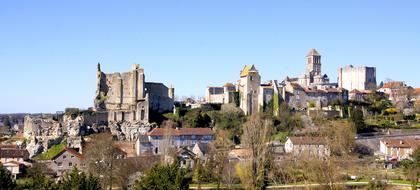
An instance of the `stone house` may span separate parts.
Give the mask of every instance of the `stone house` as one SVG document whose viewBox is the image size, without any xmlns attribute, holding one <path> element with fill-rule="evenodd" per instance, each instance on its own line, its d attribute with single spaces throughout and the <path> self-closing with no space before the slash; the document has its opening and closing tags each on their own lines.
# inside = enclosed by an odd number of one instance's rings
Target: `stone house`
<svg viewBox="0 0 420 190">
<path fill-rule="evenodd" d="M 380 141 L 380 151 L 384 156 L 386 161 L 395 159 L 399 161 L 402 160 L 406 159 L 410 159 L 410 155 L 420 146 L 420 139 L 386 139 Z"/>
<path fill-rule="evenodd" d="M 340 102 L 345 103 L 348 101 L 348 91 L 344 89 L 340 88 L 332 88 L 327 86 L 311 87 L 303 87 L 298 84 L 291 82 L 287 77 L 281 85 L 283 86 L 282 100 L 286 102 L 290 108 L 295 109 L 304 109 L 308 108 L 311 101 L 315 106 L 316 108 L 321 109 L 322 107 L 326 107 L 333 101 L 339 100 Z"/>
<path fill-rule="evenodd" d="M 13 145 L 0 145 L 0 162 L 6 169 L 10 171 L 14 179 L 16 179 L 23 171 L 26 167 L 31 165 L 25 161 L 29 159 L 29 152 L 25 149 L 20 149 Z"/>
<path fill-rule="evenodd" d="M 330 154 L 330 150 L 326 140 L 324 137 L 315 137 L 304 136 L 300 137 L 288 137 L 285 144 L 285 152 L 289 154 L 292 154 L 295 158 L 297 157 L 318 158 L 325 158 L 329 156 Z"/>
<path fill-rule="evenodd" d="M 228 158 L 230 162 L 235 162 L 244 161 L 248 160 L 251 156 L 251 150 L 246 148 L 234 148 L 236 149 L 232 149 L 228 154 Z"/>
<path fill-rule="evenodd" d="M 196 158 L 201 160 L 202 162 L 200 163 L 205 163 L 209 157 L 211 152 L 214 150 L 213 144 L 211 143 L 205 143 L 199 142 L 195 144 L 192 150 L 193 153 L 195 154 Z"/>
<path fill-rule="evenodd" d="M 404 83 L 406 82 L 398 81 L 393 81 L 395 82 L 391 82 L 385 83 L 380 89 L 376 90 L 385 94 L 388 95 L 388 99 L 394 104 L 400 103 L 403 105 L 405 105 L 409 101 L 408 97 L 409 87 Z"/>
<path fill-rule="evenodd" d="M 206 103 L 215 104 L 225 104 L 234 103 L 235 101 L 235 92 L 237 91 L 236 86 L 230 83 L 226 83 L 224 86 L 220 87 L 208 87 L 206 88 L 205 97 L 205 101 Z"/>
<path fill-rule="evenodd" d="M 150 152 L 150 147 L 152 154 L 159 155 L 167 148 L 175 148 L 177 149 L 182 148 L 186 148 L 192 150 L 194 146 L 198 143 L 211 143 L 214 139 L 214 131 L 210 128 L 175 128 L 168 129 L 158 128 L 154 128 L 153 130 L 146 134 L 147 140 L 143 138 L 139 138 L 136 144 L 137 150 L 137 154 L 140 155 L 144 153 Z"/>
<path fill-rule="evenodd" d="M 55 172 L 57 176 L 62 176 L 69 172 L 75 167 L 82 171 L 86 171 L 86 164 L 84 160 L 84 158 L 80 153 L 73 149 L 69 148 L 64 148 L 64 149 L 50 160 L 46 162 L 45 162 L 50 169 Z"/>
</svg>

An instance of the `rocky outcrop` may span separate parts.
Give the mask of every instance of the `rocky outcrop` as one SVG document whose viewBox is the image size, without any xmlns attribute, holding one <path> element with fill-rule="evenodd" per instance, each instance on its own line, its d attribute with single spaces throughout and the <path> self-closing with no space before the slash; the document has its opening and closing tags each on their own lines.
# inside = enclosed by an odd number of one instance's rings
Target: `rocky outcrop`
<svg viewBox="0 0 420 190">
<path fill-rule="evenodd" d="M 59 137 L 63 135 L 63 131 L 60 122 L 59 122 L 55 120 L 50 116 L 38 115 L 37 116 L 27 115 L 24 120 L 24 136 L 27 138 L 31 139 L 31 137 L 36 136 L 44 136 L 55 137 Z"/>
<path fill-rule="evenodd" d="M 118 140 L 122 140 L 133 141 L 137 140 L 140 135 L 144 135 L 145 134 L 152 128 L 154 128 L 158 126 L 156 124 L 152 124 L 140 122 L 139 121 L 131 122 L 123 121 L 125 122 L 114 122 L 109 124 L 109 128 L 112 134 L 116 136 Z"/>
</svg>

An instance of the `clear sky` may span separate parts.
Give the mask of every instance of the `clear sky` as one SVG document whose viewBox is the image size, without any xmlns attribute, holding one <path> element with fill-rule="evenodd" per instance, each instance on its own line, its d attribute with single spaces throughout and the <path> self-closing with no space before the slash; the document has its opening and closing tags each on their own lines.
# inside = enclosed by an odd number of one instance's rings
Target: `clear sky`
<svg viewBox="0 0 420 190">
<path fill-rule="evenodd" d="M 304 0 L 206 0 L 162 0 L 110 1 L 102 0 L 58 1 L 0 0 L 0 7 L 0 113 L 23 112 L 54 112 L 69 107 L 92 107 L 96 81 L 95 76 L 97 62 L 101 62 L 104 72 L 120 72 L 130 70 L 133 63 L 138 63 L 145 69 L 147 81 L 161 82 L 174 85 L 176 96 L 202 96 L 206 86 L 221 85 L 227 82 L 236 82 L 239 77 L 239 72 L 245 64 L 255 64 L 261 75 L 263 81 L 274 79 L 281 80 L 288 76 L 297 76 L 305 71 L 305 56 L 311 48 L 316 48 L 322 55 L 322 72 L 328 74 L 332 82 L 337 82 L 337 68 L 351 64 L 358 66 L 377 66 L 377 80 L 382 81 L 387 79 L 402 80 L 413 86 L 420 87 L 420 9 L 420 0 L 354 0 L 350 1 Z"/>
</svg>

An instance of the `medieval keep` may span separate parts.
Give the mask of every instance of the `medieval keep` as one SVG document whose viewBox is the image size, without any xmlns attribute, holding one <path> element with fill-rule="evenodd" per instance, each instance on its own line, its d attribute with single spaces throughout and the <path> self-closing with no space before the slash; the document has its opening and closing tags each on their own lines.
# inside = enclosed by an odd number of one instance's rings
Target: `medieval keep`
<svg viewBox="0 0 420 190">
<path fill-rule="evenodd" d="M 161 113 L 173 111 L 174 93 L 174 88 L 168 87 L 161 83 L 145 82 L 145 76 L 144 69 L 137 64 L 132 64 L 132 70 L 128 72 L 107 74 L 101 71 L 100 65 L 98 62 L 97 71 L 97 86 L 96 95 L 94 101 L 94 110 L 106 114 L 108 122 L 129 121 L 140 121 L 145 123 L 149 122 L 149 112 L 157 112 Z"/>
</svg>

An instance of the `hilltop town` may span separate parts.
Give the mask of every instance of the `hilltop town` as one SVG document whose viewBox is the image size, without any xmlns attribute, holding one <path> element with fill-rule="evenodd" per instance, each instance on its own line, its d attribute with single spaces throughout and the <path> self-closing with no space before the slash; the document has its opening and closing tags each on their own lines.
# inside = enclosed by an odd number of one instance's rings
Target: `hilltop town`
<svg viewBox="0 0 420 190">
<path fill-rule="evenodd" d="M 161 180 L 163 190 L 170 185 L 179 185 L 181 190 L 194 187 L 262 189 L 268 187 L 285 188 L 289 185 L 300 185 L 305 188 L 314 185 L 328 189 L 356 188 L 370 186 L 398 185 L 400 181 L 417 186 L 420 154 L 420 88 L 413 87 L 403 81 L 377 81 L 376 67 L 344 65 L 337 69 L 338 81 L 333 81 L 321 69 L 329 65 L 322 62 L 322 53 L 312 48 L 306 56 L 302 54 L 301 75 L 263 81 L 257 65 L 246 65 L 231 75 L 237 76 L 238 81 L 227 81 L 219 86 L 202 87 L 205 97 L 196 99 L 190 98 L 179 100 L 175 98 L 176 86 L 147 80 L 147 70 L 134 63 L 129 71 L 121 73 L 105 73 L 99 62 L 96 66 L 96 87 L 91 109 L 62 108 L 66 111 L 50 114 L 5 114 L 0 116 L 0 169 L 9 171 L 13 182 L 24 189 L 43 189 L 68 183 L 81 173 L 95 185 L 92 189 L 154 189 L 150 184 Z M 173 177 L 169 180 L 153 178 L 166 172 Z"/>
</svg>

